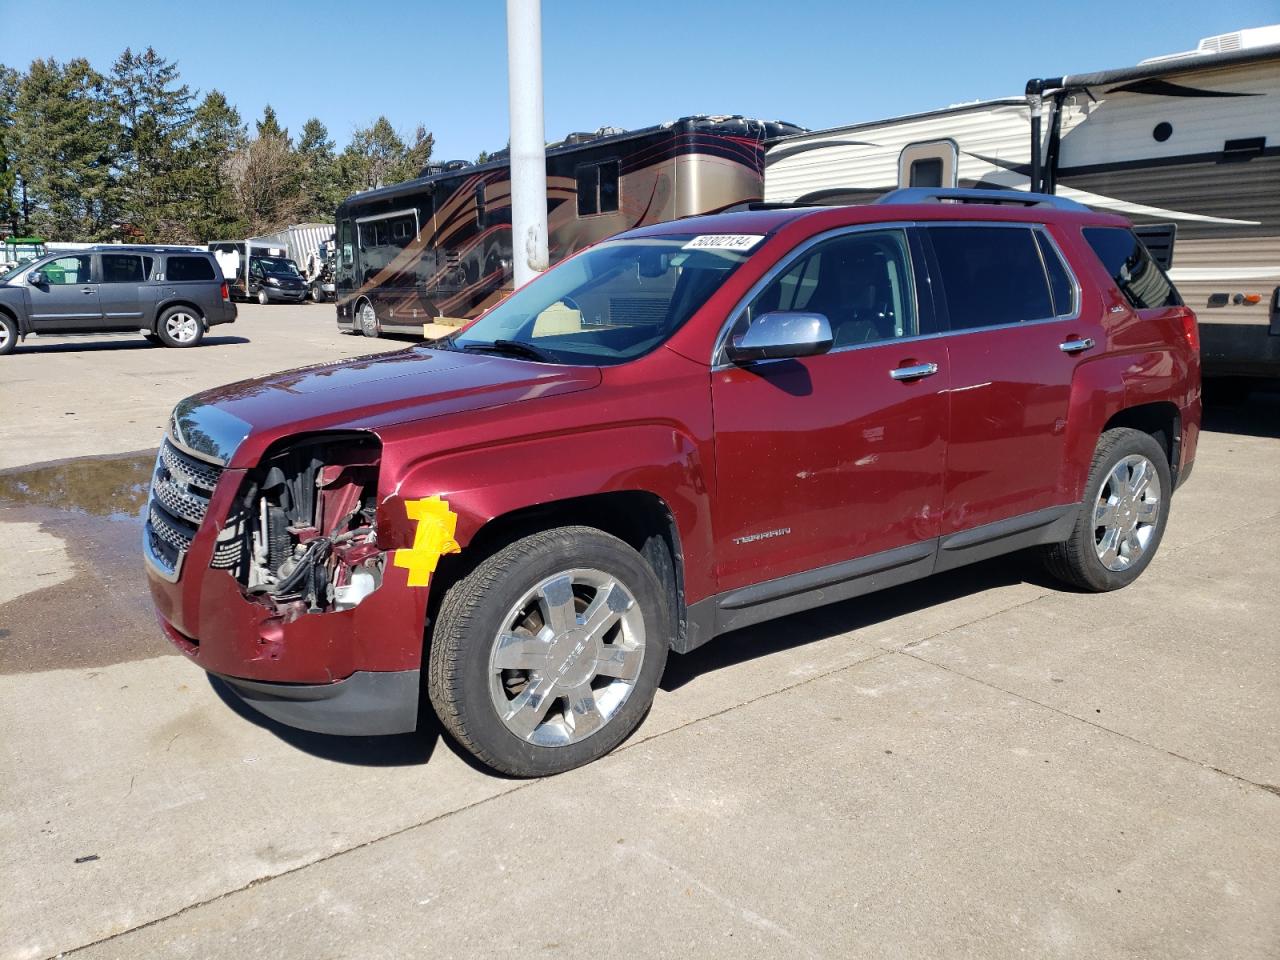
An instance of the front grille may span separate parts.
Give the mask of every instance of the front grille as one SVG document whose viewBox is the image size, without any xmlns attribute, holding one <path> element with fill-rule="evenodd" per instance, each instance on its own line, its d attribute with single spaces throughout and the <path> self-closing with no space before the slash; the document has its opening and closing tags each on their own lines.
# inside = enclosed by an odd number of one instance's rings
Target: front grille
<svg viewBox="0 0 1280 960">
<path fill-rule="evenodd" d="M 181 565 L 208 510 L 210 499 L 222 471 L 220 467 L 198 459 L 178 449 L 166 438 L 161 447 L 152 479 L 146 520 L 144 524 L 144 543 L 149 558 L 162 574 L 176 580 L 180 573 Z"/>
</svg>

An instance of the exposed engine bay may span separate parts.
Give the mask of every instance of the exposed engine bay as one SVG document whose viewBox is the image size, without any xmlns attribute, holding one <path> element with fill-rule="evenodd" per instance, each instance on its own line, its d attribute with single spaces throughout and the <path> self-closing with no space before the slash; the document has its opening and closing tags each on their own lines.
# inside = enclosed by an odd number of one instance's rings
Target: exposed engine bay
<svg viewBox="0 0 1280 960">
<path fill-rule="evenodd" d="M 375 514 L 380 445 L 375 438 L 328 435 L 298 442 L 268 457 L 246 479 L 242 492 L 217 542 L 211 566 L 232 572 L 249 598 L 265 604 L 288 623 L 308 613 L 352 609 L 381 585 L 385 556 L 376 543 Z"/>
</svg>

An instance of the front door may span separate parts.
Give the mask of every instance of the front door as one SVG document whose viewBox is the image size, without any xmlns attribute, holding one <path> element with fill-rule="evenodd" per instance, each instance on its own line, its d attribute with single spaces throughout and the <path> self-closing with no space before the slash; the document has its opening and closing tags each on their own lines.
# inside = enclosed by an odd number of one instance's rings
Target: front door
<svg viewBox="0 0 1280 960">
<path fill-rule="evenodd" d="M 774 309 L 820 312 L 829 319 L 835 344 L 828 354 L 801 359 L 760 362 L 741 367 L 720 362 L 712 374 L 717 494 L 713 518 L 720 592 L 937 538 L 941 503 L 948 374 L 943 339 L 918 337 L 932 330 L 923 322 L 905 229 L 850 230 L 803 248 L 755 296 L 735 322 L 731 336 L 741 335 L 754 318 Z"/>
<path fill-rule="evenodd" d="M 98 329 L 102 321 L 97 282 L 92 282 L 92 255 L 85 254 L 62 257 L 46 262 L 39 268 L 44 282 L 38 286 L 28 283 L 26 287 L 30 300 L 32 329 L 36 332 L 63 332 Z"/>
<path fill-rule="evenodd" d="M 948 347 L 951 369 L 950 417 L 942 536 L 1062 505 L 1061 483 L 1072 379 L 1076 366 L 1104 341 L 1097 316 L 1081 319 L 1080 293 L 1045 228 L 1028 224 L 985 224 L 934 225 L 921 229 L 931 244 L 949 319 Z"/>
</svg>

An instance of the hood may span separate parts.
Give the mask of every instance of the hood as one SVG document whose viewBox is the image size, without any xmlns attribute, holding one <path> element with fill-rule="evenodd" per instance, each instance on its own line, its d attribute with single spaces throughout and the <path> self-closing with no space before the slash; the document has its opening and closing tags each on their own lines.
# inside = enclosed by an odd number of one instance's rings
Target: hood
<svg viewBox="0 0 1280 960">
<path fill-rule="evenodd" d="M 587 389 L 598 385 L 602 377 L 598 368 L 544 364 L 502 357 L 414 347 L 404 351 L 306 367 L 212 389 L 185 399 L 176 406 L 168 431 L 174 440 L 193 451 L 229 466 L 250 466 L 273 441 L 290 434 L 332 429 L 369 429 L 467 411 L 472 411 Z"/>
</svg>

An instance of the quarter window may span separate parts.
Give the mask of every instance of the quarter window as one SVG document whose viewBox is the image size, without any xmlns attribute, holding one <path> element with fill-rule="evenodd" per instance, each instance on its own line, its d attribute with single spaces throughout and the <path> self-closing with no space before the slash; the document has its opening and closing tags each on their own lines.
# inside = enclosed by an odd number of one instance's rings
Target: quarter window
<svg viewBox="0 0 1280 960">
<path fill-rule="evenodd" d="M 215 277 L 212 262 L 204 257 L 194 257 L 172 256 L 167 259 L 166 270 L 166 279 L 173 282 L 213 280 Z"/>
<path fill-rule="evenodd" d="M 1050 288 L 1054 309 L 1054 315 L 1060 317 L 1072 315 L 1075 311 L 1075 287 L 1056 249 L 1043 232 L 1036 230 L 1035 235 L 1041 251 Z"/>
<path fill-rule="evenodd" d="M 1010 324 L 1052 318 L 1055 312 L 1044 267 L 1033 231 L 1030 227 L 958 226 L 925 228 L 933 245 L 952 331 Z"/>
<path fill-rule="evenodd" d="M 918 330 L 913 283 L 906 239 L 902 230 L 849 233 L 823 242 L 796 259 L 753 299 L 734 327 L 731 337 L 743 334 L 757 317 L 771 311 L 797 311 L 822 313 L 828 319 L 832 332 L 834 349 L 917 335 Z"/>
<path fill-rule="evenodd" d="M 1155 308 L 1181 305 L 1182 301 L 1170 280 L 1155 262 L 1142 242 L 1129 230 L 1122 228 L 1099 227 L 1083 229 L 1084 236 L 1114 281 L 1134 308 Z"/>
<path fill-rule="evenodd" d="M 111 283 L 141 282 L 145 279 L 143 273 L 142 258 L 134 255 L 110 254 L 103 254 L 101 258 L 103 271 L 102 282 Z"/>
</svg>

